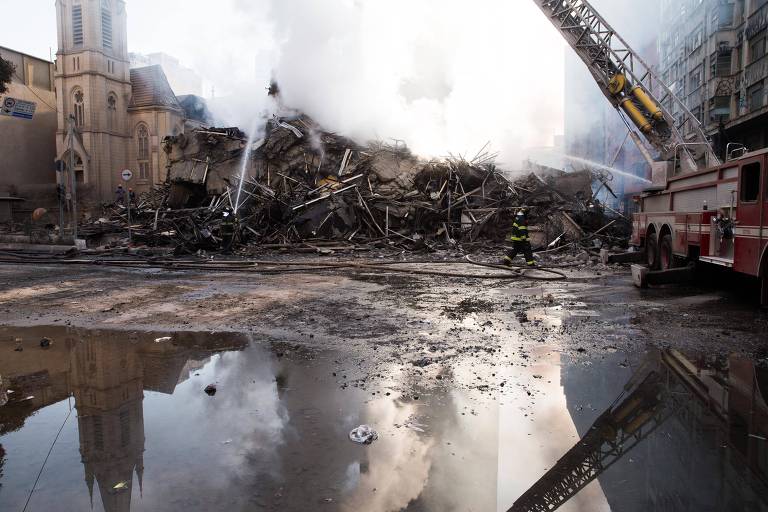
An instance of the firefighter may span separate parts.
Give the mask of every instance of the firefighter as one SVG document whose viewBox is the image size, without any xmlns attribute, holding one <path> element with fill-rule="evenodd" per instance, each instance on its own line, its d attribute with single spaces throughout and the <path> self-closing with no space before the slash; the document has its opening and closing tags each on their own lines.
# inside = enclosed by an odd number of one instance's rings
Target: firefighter
<svg viewBox="0 0 768 512">
<path fill-rule="evenodd" d="M 521 251 L 525 257 L 526 265 L 532 267 L 536 265 L 531 246 L 528 233 L 528 224 L 524 210 L 519 210 L 516 215 L 508 239 L 513 244 L 512 248 L 507 250 L 507 253 L 503 260 L 503 264 L 507 266 L 512 266 L 514 259 Z"/>
<path fill-rule="evenodd" d="M 230 253 L 236 234 L 236 225 L 237 221 L 235 213 L 230 208 L 226 208 L 223 213 L 223 221 L 220 227 L 220 234 L 222 238 L 222 245 L 225 253 Z"/>
</svg>

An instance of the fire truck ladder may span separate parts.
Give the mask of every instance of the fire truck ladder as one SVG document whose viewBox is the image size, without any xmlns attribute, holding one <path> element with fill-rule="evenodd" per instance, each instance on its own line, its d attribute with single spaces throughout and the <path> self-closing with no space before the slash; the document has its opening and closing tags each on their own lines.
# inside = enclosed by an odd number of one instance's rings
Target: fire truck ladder
<svg viewBox="0 0 768 512">
<path fill-rule="evenodd" d="M 658 155 L 657 161 L 668 162 L 684 172 L 697 170 L 716 165 L 720 163 L 698 120 L 666 84 L 657 78 L 650 66 L 643 61 L 586 0 L 534 0 L 551 22 L 586 65 L 603 93 L 619 112 L 638 148 L 654 168 L 652 152 Z M 631 120 L 643 137 L 631 128 L 627 119 Z"/>
<path fill-rule="evenodd" d="M 676 415 L 680 421 L 687 425 L 700 421 L 705 416 L 712 418 L 715 423 L 727 424 L 726 416 L 709 399 L 691 375 L 694 370 L 687 368 L 685 357 L 673 350 L 657 354 L 640 367 L 624 388 L 624 392 L 617 399 L 594 423 L 584 437 L 561 458 L 552 468 L 515 502 L 508 512 L 553 512 L 570 499 L 650 435 L 671 417 Z M 633 384 L 642 378 L 640 385 Z"/>
</svg>

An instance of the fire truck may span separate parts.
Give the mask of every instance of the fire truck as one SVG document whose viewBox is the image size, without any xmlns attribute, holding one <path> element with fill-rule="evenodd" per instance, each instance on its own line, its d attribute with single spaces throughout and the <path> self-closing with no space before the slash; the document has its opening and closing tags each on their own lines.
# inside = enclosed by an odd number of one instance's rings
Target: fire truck
<svg viewBox="0 0 768 512">
<path fill-rule="evenodd" d="M 762 305 L 768 307 L 768 150 L 750 152 L 741 145 L 728 145 L 726 163 L 721 162 L 696 117 L 646 63 L 586 0 L 533 0 L 587 67 L 601 91 L 617 110 L 625 124 L 629 135 L 651 167 L 652 183 L 638 198 L 639 213 L 633 215 L 632 244 L 640 249 L 650 270 L 656 272 L 674 272 L 675 267 L 688 262 L 716 265 L 760 279 Z"/>
<path fill-rule="evenodd" d="M 658 190 L 648 190 L 639 197 L 641 211 L 633 216 L 632 244 L 643 249 L 648 266 L 653 270 L 668 270 L 687 262 L 696 262 L 717 265 L 760 279 L 762 304 L 768 307 L 768 149 L 744 154 L 715 167 L 669 177 L 664 184 L 658 183 Z"/>
</svg>

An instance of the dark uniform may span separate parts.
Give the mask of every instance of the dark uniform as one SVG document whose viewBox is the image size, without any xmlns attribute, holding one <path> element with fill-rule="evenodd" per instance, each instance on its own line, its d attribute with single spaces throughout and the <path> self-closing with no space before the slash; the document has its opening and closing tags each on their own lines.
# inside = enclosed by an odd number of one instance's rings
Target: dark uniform
<svg viewBox="0 0 768 512">
<path fill-rule="evenodd" d="M 220 228 L 220 234 L 223 240 L 222 248 L 224 249 L 224 252 L 229 253 L 234 242 L 237 230 L 235 214 L 228 209 L 224 214 L 224 218 Z"/>
<path fill-rule="evenodd" d="M 512 242 L 513 246 L 510 250 L 509 248 L 504 259 L 504 264 L 511 266 L 515 257 L 521 252 L 524 254 L 527 266 L 534 266 L 535 262 L 529 238 L 527 222 L 523 213 L 518 213 L 512 226 L 512 229 L 507 240 Z"/>
</svg>

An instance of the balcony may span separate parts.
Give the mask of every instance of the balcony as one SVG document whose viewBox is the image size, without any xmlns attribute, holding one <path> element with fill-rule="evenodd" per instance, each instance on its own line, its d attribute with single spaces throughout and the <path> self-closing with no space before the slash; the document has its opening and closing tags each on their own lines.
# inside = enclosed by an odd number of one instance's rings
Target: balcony
<svg viewBox="0 0 768 512">
<path fill-rule="evenodd" d="M 748 65 L 745 71 L 746 86 L 748 87 L 752 85 L 767 77 L 768 77 L 768 53 L 756 61 Z"/>
</svg>

